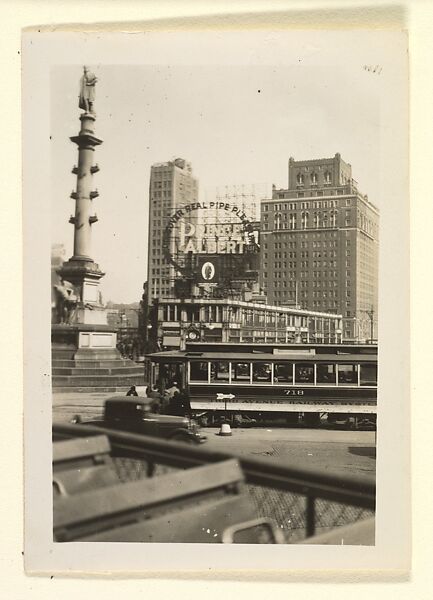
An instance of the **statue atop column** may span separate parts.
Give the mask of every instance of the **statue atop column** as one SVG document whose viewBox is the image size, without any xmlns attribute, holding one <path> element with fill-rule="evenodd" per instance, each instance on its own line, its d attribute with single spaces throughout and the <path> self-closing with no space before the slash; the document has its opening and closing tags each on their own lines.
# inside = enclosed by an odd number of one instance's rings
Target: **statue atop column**
<svg viewBox="0 0 433 600">
<path fill-rule="evenodd" d="M 95 86 L 97 81 L 97 77 L 91 72 L 89 70 L 87 66 L 83 67 L 84 72 L 81 78 L 80 83 L 79 108 L 83 109 L 87 113 L 95 114 L 94 112 L 95 90 Z"/>
</svg>

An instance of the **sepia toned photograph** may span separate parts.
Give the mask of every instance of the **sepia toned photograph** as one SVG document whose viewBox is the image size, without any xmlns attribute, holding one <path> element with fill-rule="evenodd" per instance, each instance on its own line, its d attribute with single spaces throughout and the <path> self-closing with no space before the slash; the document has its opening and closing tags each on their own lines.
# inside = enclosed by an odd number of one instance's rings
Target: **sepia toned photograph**
<svg viewBox="0 0 433 600">
<path fill-rule="evenodd" d="M 388 220 L 390 198 L 385 189 L 395 160 L 387 152 L 389 133 L 384 134 L 387 106 L 397 85 L 392 78 L 382 84 L 396 64 L 404 75 L 405 35 L 390 36 L 388 45 L 372 33 L 307 33 L 174 35 L 161 32 L 143 36 L 133 60 L 113 60 L 113 51 L 126 40 L 95 39 L 95 45 L 68 33 L 76 54 L 56 35 L 55 46 L 66 50 L 44 67 L 48 105 L 43 150 L 36 160 L 45 163 L 43 259 L 33 268 L 43 272 L 44 334 L 50 347 L 43 386 L 50 405 L 49 465 L 52 481 L 51 529 L 45 533 L 57 548 L 67 541 L 68 551 L 81 542 L 160 544 L 327 546 L 376 547 L 378 526 L 376 483 L 381 483 L 377 462 L 389 395 L 382 372 L 382 356 L 388 356 L 389 337 L 382 327 L 384 273 L 381 244 L 400 225 Z M 27 71 L 31 79 L 31 33 L 27 33 L 24 57 L 24 91 Z M 408 208 L 401 203 L 396 218 Z"/>
</svg>

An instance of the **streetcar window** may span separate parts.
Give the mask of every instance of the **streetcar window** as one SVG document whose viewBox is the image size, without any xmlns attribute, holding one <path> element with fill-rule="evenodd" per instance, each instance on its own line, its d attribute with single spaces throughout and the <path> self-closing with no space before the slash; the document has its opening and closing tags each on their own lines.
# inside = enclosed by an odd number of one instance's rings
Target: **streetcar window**
<svg viewBox="0 0 433 600">
<path fill-rule="evenodd" d="M 285 362 L 286 363 L 275 363 L 274 368 L 274 383 L 293 383 L 293 363 L 289 363 Z"/>
<path fill-rule="evenodd" d="M 208 362 L 194 362 L 196 361 L 190 363 L 190 382 L 208 382 Z"/>
<path fill-rule="evenodd" d="M 271 382 L 271 364 L 267 363 L 255 362 L 253 365 L 253 377 L 252 375 L 253 382 Z"/>
<path fill-rule="evenodd" d="M 338 364 L 338 385 L 357 385 L 358 381 L 358 364 Z"/>
<path fill-rule="evenodd" d="M 250 363 L 232 363 L 232 381 L 237 382 L 245 382 L 250 383 Z"/>
<path fill-rule="evenodd" d="M 299 363 L 295 365 L 295 384 L 310 384 L 314 383 L 314 366 L 310 364 L 305 364 Z"/>
<path fill-rule="evenodd" d="M 211 382 L 229 382 L 229 361 L 213 361 L 209 364 L 211 364 Z"/>
<path fill-rule="evenodd" d="M 377 386 L 377 364 L 372 363 L 360 364 L 360 386 Z"/>
<path fill-rule="evenodd" d="M 336 364 L 330 364 L 318 363 L 317 366 L 316 384 L 336 384 Z"/>
</svg>

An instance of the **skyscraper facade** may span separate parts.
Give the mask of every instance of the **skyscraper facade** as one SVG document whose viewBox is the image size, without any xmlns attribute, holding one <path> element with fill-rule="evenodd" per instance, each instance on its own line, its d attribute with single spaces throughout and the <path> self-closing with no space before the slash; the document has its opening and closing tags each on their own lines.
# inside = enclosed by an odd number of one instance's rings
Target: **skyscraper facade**
<svg viewBox="0 0 433 600">
<path fill-rule="evenodd" d="M 338 313 L 343 315 L 343 335 L 345 339 L 359 341 L 377 338 L 378 265 L 379 211 L 358 189 L 357 183 L 352 177 L 352 167 L 337 153 L 333 158 L 299 161 L 289 158 L 288 189 L 273 189 L 271 198 L 261 202 L 261 255 L 260 284 L 270 304 L 298 306 L 310 310 Z"/>
<path fill-rule="evenodd" d="M 173 213 L 184 205 L 198 201 L 198 180 L 193 176 L 191 164 L 184 159 L 179 158 L 163 163 L 154 164 L 151 169 L 149 192 L 149 225 L 148 248 L 148 300 L 150 304 L 154 298 L 164 298 L 173 297 L 174 293 L 175 267 L 167 259 L 164 254 L 163 243 L 164 232 Z M 174 256 L 176 252 L 176 241 L 173 237 L 170 241 L 170 251 Z"/>
</svg>

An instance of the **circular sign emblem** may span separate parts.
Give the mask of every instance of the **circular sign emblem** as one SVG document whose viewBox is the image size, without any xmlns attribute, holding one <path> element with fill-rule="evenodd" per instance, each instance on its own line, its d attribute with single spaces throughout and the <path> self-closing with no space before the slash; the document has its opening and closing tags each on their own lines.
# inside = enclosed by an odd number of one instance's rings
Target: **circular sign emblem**
<svg viewBox="0 0 433 600">
<path fill-rule="evenodd" d="M 206 281 L 211 281 L 214 279 L 215 275 L 215 268 L 212 262 L 205 262 L 202 267 L 201 272 L 202 278 Z"/>
</svg>

